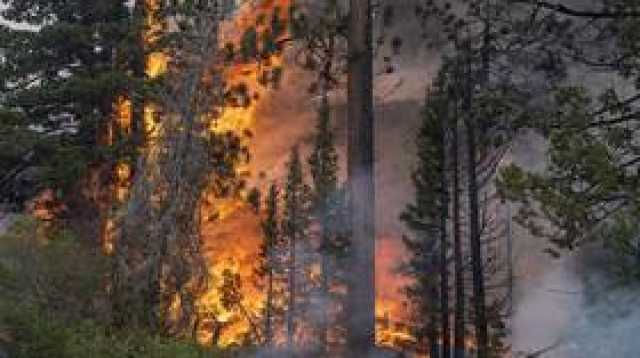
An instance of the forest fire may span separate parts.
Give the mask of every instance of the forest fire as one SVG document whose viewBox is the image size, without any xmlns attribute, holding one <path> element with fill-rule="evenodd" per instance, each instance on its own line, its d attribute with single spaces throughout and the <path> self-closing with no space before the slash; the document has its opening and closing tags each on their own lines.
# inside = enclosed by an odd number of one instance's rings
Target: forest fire
<svg viewBox="0 0 640 358">
<path fill-rule="evenodd" d="M 203 239 L 210 266 L 211 289 L 202 300 L 205 311 L 218 312 L 214 321 L 204 325 L 213 328 L 200 335 L 203 342 L 226 346 L 238 344 L 251 335 L 257 335 L 255 317 L 259 317 L 264 308 L 265 294 L 257 285 L 256 268 L 261 243 L 260 218 L 243 198 L 220 199 L 208 198 L 212 208 L 205 215 L 215 212 L 216 220 L 206 222 L 203 226 Z M 265 85 L 265 68 L 275 69 L 277 73 L 285 61 L 278 55 L 272 55 L 262 61 L 237 64 L 227 71 L 225 79 L 230 87 L 244 86 L 252 98 L 244 105 L 224 107 L 220 117 L 212 125 L 212 130 L 221 133 L 231 131 L 247 141 L 254 135 L 255 125 L 260 115 L 257 111 L 261 102 L 268 101 L 273 95 Z M 384 324 L 384 320 L 392 316 L 395 322 L 404 319 L 406 308 L 398 298 L 400 286 L 386 284 L 394 280 L 386 280 L 381 291 L 390 292 L 379 297 L 377 313 L 379 332 L 376 339 L 380 345 L 393 348 L 405 348 L 416 345 L 408 326 L 401 324 Z M 280 19 L 286 21 L 290 0 L 268 0 L 242 7 L 235 16 L 223 29 L 223 36 L 228 33 L 229 39 L 236 47 L 241 40 L 237 35 L 254 26 L 259 34 L 267 27 L 264 17 L 279 12 Z M 224 307 L 221 291 L 225 271 L 238 275 L 241 286 L 241 303 L 235 307 Z M 392 261 L 381 264 L 380 275 L 386 277 L 393 275 Z M 397 259 L 397 244 L 379 248 L 390 253 L 389 257 Z M 237 167 L 238 174 L 252 180 L 248 165 Z"/>
<path fill-rule="evenodd" d="M 223 346 L 242 343 L 250 334 L 257 335 L 255 324 L 252 317 L 258 316 L 263 304 L 263 294 L 256 288 L 255 267 L 260 244 L 259 219 L 245 201 L 246 191 L 240 191 L 239 197 L 219 198 L 208 195 L 203 201 L 203 229 L 204 250 L 209 264 L 210 282 L 208 291 L 200 300 L 199 304 L 202 316 L 200 338 L 202 343 Z M 266 90 L 263 81 L 266 67 L 278 68 L 282 61 L 278 55 L 272 55 L 259 62 L 240 62 L 226 69 L 224 75 L 226 83 L 231 88 L 241 88 L 252 97 L 245 102 L 223 108 L 220 116 L 211 123 L 211 131 L 218 133 L 232 132 L 246 143 L 253 135 L 256 118 L 256 107 Z M 273 1 L 262 1 L 256 5 L 247 3 L 237 11 L 233 18 L 222 26 L 221 42 L 234 44 L 238 48 L 242 39 L 237 35 L 252 27 L 260 34 L 268 26 L 258 18 L 275 13 L 285 20 L 290 0 Z M 116 133 L 131 132 L 132 102 L 121 96 L 114 105 L 114 120 L 108 129 L 107 142 L 113 144 Z M 161 6 L 157 0 L 146 0 L 146 31 L 142 41 L 149 47 L 157 40 L 157 34 L 164 26 L 155 18 Z M 123 203 L 127 195 L 131 171 L 130 164 L 119 163 L 114 170 L 115 183 L 111 203 Z M 228 273 L 239 275 L 241 302 L 230 308 L 222 302 L 221 285 L 225 284 L 223 276 Z M 148 78 L 156 78 L 167 71 L 169 57 L 164 52 L 153 52 L 146 55 L 145 72 Z M 153 103 L 144 103 L 144 126 L 148 148 L 153 148 L 157 130 L 156 109 Z M 102 235 L 103 250 L 110 255 L 114 248 L 115 217 L 107 207 L 102 226 Z M 248 163 L 236 166 L 237 175 L 245 180 L 249 179 Z"/>
<path fill-rule="evenodd" d="M 261 242 L 260 214 L 246 202 L 248 190 L 243 188 L 237 196 L 220 198 L 212 194 L 205 195 L 202 205 L 202 230 L 203 250 L 209 266 L 209 290 L 199 299 L 198 308 L 200 317 L 198 339 L 203 344 L 224 347 L 242 344 L 248 340 L 260 339 L 262 326 L 257 320 L 264 309 L 265 296 L 256 274 Z M 280 75 L 284 61 L 281 53 L 269 55 L 258 61 L 239 61 L 225 69 L 224 76 L 226 85 L 232 90 L 240 90 L 247 96 L 246 100 L 224 107 L 218 118 L 211 122 L 210 130 L 219 134 L 230 132 L 236 135 L 248 146 L 256 128 L 256 122 L 261 114 L 257 112 L 262 102 L 269 101 L 272 95 L 267 83 Z M 405 318 L 407 308 L 398 297 L 402 282 L 388 278 L 394 274 L 394 259 L 404 254 L 396 252 L 399 246 L 385 244 L 379 248 L 390 260 L 383 259 L 378 265 L 379 291 L 376 310 L 377 320 L 376 341 L 380 346 L 397 349 L 413 349 L 416 343 L 409 326 L 401 323 Z M 291 0 L 264 0 L 244 4 L 221 28 L 221 43 L 231 44 L 236 48 L 242 47 L 242 34 L 251 29 L 255 29 L 258 39 L 264 31 L 269 31 L 269 16 L 275 16 L 286 23 Z M 131 101 L 121 97 L 115 105 L 115 121 L 110 131 L 130 132 L 132 114 Z M 169 60 L 168 55 L 160 51 L 147 54 L 145 68 L 147 78 L 156 78 L 166 72 Z M 145 45 L 152 45 L 163 25 L 157 22 L 154 14 L 159 10 L 158 0 L 146 0 L 147 11 Z M 126 198 L 132 169 L 126 164 L 119 164 L 115 170 L 116 185 L 113 201 L 121 204 Z M 148 147 L 152 148 L 157 131 L 156 109 L 153 103 L 144 103 L 144 123 Z M 114 219 L 110 213 L 103 224 L 103 249 L 108 253 L 113 252 Z M 238 301 L 231 305 L 225 301 L 225 286 L 229 277 L 236 278 Z M 247 161 L 236 166 L 237 176 L 248 182 L 256 182 L 255 173 L 250 172 L 249 157 Z"/>
<path fill-rule="evenodd" d="M 111 207 L 125 202 L 130 188 L 132 169 L 129 163 L 117 163 L 114 169 L 114 186 L 111 190 L 113 195 L 107 200 L 106 206 L 102 210 L 101 235 L 102 249 L 107 254 L 113 254 L 116 227 L 114 214 Z M 133 115 L 131 99 L 121 95 L 114 104 L 114 120 L 109 124 L 104 144 L 113 145 L 118 137 L 123 134 L 127 135 L 131 134 L 131 127 Z M 160 2 L 156 0 L 145 0 L 144 5 L 146 9 L 145 30 L 142 40 L 146 46 L 151 46 L 156 42 L 163 25 L 155 18 L 160 8 Z M 165 53 L 156 51 L 145 55 L 145 75 L 152 80 L 166 72 L 169 59 Z M 153 145 L 152 140 L 157 134 L 156 108 L 153 103 L 145 103 L 143 113 L 144 131 L 149 145 Z"/>
<path fill-rule="evenodd" d="M 598 0 L 577 2 L 486 0 L 149 0 L 37 1 L 1 0 L 0 5 L 0 355 L 39 358 L 130 357 L 420 357 L 634 357 L 639 348 L 632 334 L 640 319 L 640 278 L 639 212 L 640 153 L 638 149 L 640 102 L 640 13 L 633 1 Z"/>
<path fill-rule="evenodd" d="M 260 337 L 262 327 L 255 322 L 264 307 L 264 294 L 257 286 L 256 271 L 261 241 L 260 218 L 246 201 L 247 190 L 241 190 L 239 197 L 225 198 L 208 197 L 205 201 L 203 213 L 205 217 L 214 215 L 215 220 L 205 220 L 202 229 L 205 254 L 209 263 L 210 289 L 202 298 L 200 304 L 203 311 L 210 313 L 209 318 L 203 322 L 203 327 L 207 328 L 200 333 L 201 343 L 217 345 L 223 347 L 242 343 L 247 339 Z M 239 62 L 227 69 L 224 75 L 227 86 L 232 89 L 241 89 L 248 98 L 241 103 L 223 108 L 221 115 L 211 124 L 211 130 L 217 133 L 231 132 L 240 137 L 246 146 L 254 134 L 259 102 L 267 99 L 265 84 L 266 68 L 278 69 L 282 62 L 280 56 L 273 54 L 259 61 Z M 240 48 L 242 39 L 239 35 L 254 27 L 258 37 L 267 29 L 269 22 L 264 20 L 270 16 L 277 16 L 285 21 L 290 0 L 271 1 L 261 1 L 256 4 L 246 4 L 237 11 L 233 18 L 223 25 L 221 42 Z M 237 277 L 238 301 L 232 305 L 226 304 L 223 292 L 226 279 L 231 275 Z M 236 167 L 237 175 L 244 180 L 251 180 L 248 161 Z"/>
</svg>

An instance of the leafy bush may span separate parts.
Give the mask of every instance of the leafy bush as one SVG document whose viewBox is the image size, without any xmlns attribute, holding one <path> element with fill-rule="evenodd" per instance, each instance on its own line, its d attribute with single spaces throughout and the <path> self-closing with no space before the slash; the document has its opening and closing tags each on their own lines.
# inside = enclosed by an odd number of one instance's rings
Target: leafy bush
<svg viewBox="0 0 640 358">
<path fill-rule="evenodd" d="M 184 358 L 213 357 L 217 356 L 212 352 L 208 352 L 194 344 L 178 342 L 166 338 L 154 337 L 143 332 L 123 331 L 111 331 L 107 325 L 88 320 L 75 322 L 62 322 L 29 305 L 22 305 L 18 307 L 0 306 L 0 320 L 9 327 L 12 337 L 12 341 L 8 350 L 9 356 L 19 358 L 92 358 L 123 357 Z"/>
<path fill-rule="evenodd" d="M 191 358 L 220 356 L 215 352 L 209 351 L 189 342 L 182 342 L 166 338 L 153 336 L 145 332 L 129 329 L 115 329 L 110 323 L 109 304 L 106 293 L 105 285 L 109 267 L 109 259 L 105 257 L 90 243 L 85 243 L 67 230 L 54 230 L 31 218 L 19 217 L 6 234 L 0 236 L 0 353 L 5 350 L 12 358 L 99 358 L 114 357 Z"/>
</svg>

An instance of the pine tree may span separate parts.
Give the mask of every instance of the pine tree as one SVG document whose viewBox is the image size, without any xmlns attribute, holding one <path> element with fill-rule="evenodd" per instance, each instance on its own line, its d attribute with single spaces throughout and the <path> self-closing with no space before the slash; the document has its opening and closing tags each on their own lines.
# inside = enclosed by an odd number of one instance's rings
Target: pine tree
<svg viewBox="0 0 640 358">
<path fill-rule="evenodd" d="M 486 314 L 484 274 L 483 269 L 480 220 L 478 177 L 477 171 L 478 163 L 478 145 L 476 115 L 472 111 L 473 81 L 467 81 L 464 97 L 464 110 L 465 114 L 464 121 L 467 155 L 467 195 L 469 210 L 469 239 L 473 288 L 472 300 L 474 311 L 474 324 L 479 358 L 488 358 L 488 338 Z M 465 58 L 465 75 L 469 78 L 473 75 L 470 42 Z"/>
<path fill-rule="evenodd" d="M 330 109 L 325 93 L 318 114 L 318 119 L 314 136 L 314 145 L 313 150 L 308 160 L 313 181 L 313 189 L 314 213 L 320 225 L 321 285 L 320 292 L 324 299 L 323 302 L 330 302 L 330 289 L 332 277 L 331 267 L 336 248 L 336 230 L 335 226 L 337 209 L 335 199 L 338 194 L 338 180 L 337 176 L 338 166 L 338 157 L 330 124 Z M 320 329 L 321 333 L 320 345 L 323 352 L 327 349 L 328 342 L 329 318 L 327 314 L 329 307 L 322 308 L 323 315 Z"/>
<path fill-rule="evenodd" d="M 265 217 L 262 222 L 263 242 L 261 249 L 261 261 L 260 274 L 266 282 L 266 294 L 264 318 L 264 343 L 268 348 L 273 344 L 274 330 L 273 326 L 275 306 L 274 299 L 275 294 L 276 275 L 279 267 L 278 256 L 279 245 L 281 244 L 280 234 L 278 206 L 279 196 L 277 184 L 273 183 L 270 187 L 266 202 L 266 210 Z"/>
<path fill-rule="evenodd" d="M 405 274 L 412 278 L 413 283 L 406 288 L 407 295 L 415 308 L 418 324 L 417 335 L 423 343 L 425 338 L 429 342 L 431 357 L 440 357 L 439 338 L 448 335 L 449 314 L 448 309 L 448 255 L 447 220 L 449 207 L 447 196 L 448 189 L 446 164 L 447 150 L 447 142 L 448 100 L 446 96 L 445 79 L 441 76 L 434 85 L 427 99 L 424 111 L 422 124 L 416 142 L 418 150 L 418 164 L 413 176 L 416 195 L 414 202 L 408 205 L 401 218 L 412 232 L 413 236 L 404 240 L 406 246 L 410 253 L 410 258 L 406 265 Z"/>
<path fill-rule="evenodd" d="M 297 303 L 301 298 L 299 289 L 302 285 L 298 280 L 303 269 L 304 259 L 299 257 L 308 246 L 308 229 L 310 222 L 310 206 L 311 192 L 309 186 L 305 184 L 302 165 L 298 148 L 293 147 L 288 164 L 288 172 L 285 185 L 283 218 L 281 223 L 283 237 L 288 247 L 287 253 L 288 265 L 287 269 L 288 279 L 287 344 L 289 350 L 294 349 L 297 326 L 300 316 L 297 310 Z"/>
<path fill-rule="evenodd" d="M 206 262 L 201 250 L 201 200 L 204 192 L 234 192 L 239 185 L 234 169 L 242 160 L 243 146 L 240 139 L 232 133 L 212 133 L 209 129 L 211 117 L 225 102 L 224 83 L 209 80 L 220 76 L 219 60 L 222 56 L 219 42 L 218 31 L 222 16 L 217 2 L 205 3 L 180 2 L 168 10 L 175 11 L 174 21 L 178 21 L 180 31 L 164 37 L 173 52 L 170 65 L 164 75 L 158 77 L 152 87 L 154 100 L 162 110 L 162 130 L 154 134 L 153 145 L 144 146 L 136 167 L 136 173 L 116 242 L 113 293 L 114 313 L 120 324 L 136 323 L 157 333 L 181 335 L 194 331 L 197 302 L 205 290 L 207 277 Z M 251 323 L 254 335 L 258 336 L 258 329 L 233 288 L 241 283 L 236 277 L 228 276 L 227 304 L 237 308 Z M 169 311 L 179 298 L 179 311 Z"/>
<path fill-rule="evenodd" d="M 23 200 L 44 187 L 53 187 L 62 191 L 69 189 L 97 160 L 109 159 L 111 151 L 101 147 L 101 140 L 112 117 L 114 100 L 128 89 L 133 82 L 123 56 L 130 44 L 128 38 L 132 31 L 130 14 L 125 0 L 75 1 L 59 2 L 53 5 L 49 0 L 10 1 L 0 15 L 8 20 L 34 26 L 34 28 L 0 26 L 0 40 L 3 56 L 0 66 L 0 109 L 16 117 L 13 128 L 19 134 L 21 150 L 15 152 L 9 160 L 3 162 L 0 181 L 0 190 L 5 198 L 15 196 L 14 200 Z M 33 186 L 24 195 L 5 195 L 15 191 L 27 170 L 32 173 L 35 167 L 38 175 L 28 174 Z M 3 136 L 2 141 L 10 139 Z"/>
</svg>

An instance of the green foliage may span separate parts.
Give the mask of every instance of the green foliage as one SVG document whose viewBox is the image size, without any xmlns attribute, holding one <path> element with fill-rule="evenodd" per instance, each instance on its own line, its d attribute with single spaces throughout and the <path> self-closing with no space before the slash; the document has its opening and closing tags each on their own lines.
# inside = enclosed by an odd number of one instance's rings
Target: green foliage
<svg viewBox="0 0 640 358">
<path fill-rule="evenodd" d="M 637 220 L 636 216 L 631 213 L 620 212 L 608 223 L 600 230 L 599 235 L 604 241 L 606 247 L 612 250 L 615 260 L 612 261 L 611 270 L 621 278 L 623 282 L 640 282 L 640 225 Z"/>
<path fill-rule="evenodd" d="M 76 319 L 98 315 L 100 310 L 96 302 L 105 299 L 104 292 L 100 291 L 104 275 L 108 272 L 109 262 L 107 258 L 95 253 L 91 243 L 81 241 L 69 230 L 48 228 L 34 219 L 20 216 L 15 222 L 8 233 L 0 237 L 0 265 L 4 266 L 5 273 L 14 276 L 11 287 L 6 289 L 6 298 L 28 302 L 46 307 L 51 312 L 69 319 Z M 73 260 L 60 259 L 73 256 Z M 0 290 L 5 291 L 1 286 Z"/>
<path fill-rule="evenodd" d="M 279 191 L 277 186 L 274 182 L 270 187 L 265 206 L 265 216 L 261 223 L 263 238 L 263 242 L 261 248 L 261 252 L 262 264 L 260 270 L 261 275 L 266 275 L 269 271 L 272 275 L 274 271 L 278 269 L 278 263 L 276 260 L 278 253 L 282 251 L 281 245 L 282 243 L 279 222 Z"/>
<path fill-rule="evenodd" d="M 344 189 L 340 187 L 338 176 L 339 167 L 334 135 L 331 125 L 331 110 L 328 100 L 328 93 L 324 92 L 317 116 L 315 131 L 313 135 L 313 148 L 307 160 L 310 170 L 313 183 L 312 196 L 312 214 L 318 226 L 318 251 L 320 255 L 320 281 L 319 294 L 323 296 L 324 305 L 320 309 L 324 312 L 319 324 L 318 330 L 320 337 L 318 344 L 322 352 L 329 348 L 328 334 L 331 329 L 341 329 L 343 324 L 340 316 L 344 314 L 332 315 L 328 313 L 328 307 L 346 307 L 346 295 L 333 288 L 346 284 L 345 279 L 348 268 L 347 260 L 349 243 L 349 216 Z"/>
<path fill-rule="evenodd" d="M 299 64 L 306 70 L 313 72 L 316 78 L 309 86 L 309 91 L 314 94 L 326 95 L 326 91 L 337 87 L 346 70 L 346 48 L 347 16 L 336 0 L 313 3 L 308 3 L 304 6 L 291 8 L 289 32 L 292 39 L 300 44 L 298 51 Z"/>
<path fill-rule="evenodd" d="M 15 146 L 12 151 L 4 151 L 0 161 L 0 193 L 12 202 L 20 203 L 43 187 L 69 188 L 83 174 L 90 163 L 100 158 L 104 160 L 107 152 L 98 145 L 99 131 L 112 115 L 114 98 L 137 85 L 127 70 L 128 63 L 119 56 L 133 46 L 131 15 L 125 1 L 102 0 L 93 2 L 77 1 L 52 2 L 39 0 L 9 1 L 1 15 L 8 20 L 27 23 L 37 28 L 28 30 L 0 25 L 0 38 L 4 58 L 0 65 L 0 118 L 0 146 Z"/>
<path fill-rule="evenodd" d="M 315 191 L 316 201 L 327 200 L 337 189 L 338 156 L 335 146 L 335 142 L 331 127 L 330 109 L 327 103 L 324 103 L 319 110 L 315 133 L 314 134 L 314 148 L 308 160 Z"/>
<path fill-rule="evenodd" d="M 241 57 L 243 61 L 248 61 L 256 57 L 258 52 L 258 35 L 255 27 L 251 27 L 245 31 L 242 38 L 240 51 Z"/>
<path fill-rule="evenodd" d="M 309 166 L 313 183 L 312 198 L 313 214 L 321 226 L 322 243 L 320 248 L 321 254 L 339 258 L 346 254 L 348 230 L 346 207 L 346 198 L 338 180 L 338 155 L 335 145 L 335 140 L 331 123 L 331 112 L 329 104 L 325 98 L 320 106 L 317 117 L 316 127 L 313 137 L 313 149 L 307 161 Z"/>
<path fill-rule="evenodd" d="M 93 249 L 89 243 L 83 243 L 69 230 L 48 228 L 35 220 L 27 217 L 17 217 L 6 235 L 0 236 L 0 329 L 11 339 L 3 346 L 11 357 L 39 358 L 164 357 L 169 358 L 178 357 L 191 358 L 216 356 L 216 352 L 207 351 L 193 344 L 153 336 L 143 331 L 113 328 L 110 323 L 103 283 L 109 267 L 109 261 Z"/>
<path fill-rule="evenodd" d="M 560 253 L 556 249 L 574 249 L 586 241 L 597 238 L 595 234 L 601 226 L 609 226 L 613 214 L 624 208 L 636 213 L 640 198 L 637 186 L 638 179 L 637 162 L 640 155 L 633 140 L 633 133 L 637 130 L 635 124 L 612 122 L 600 116 L 594 118 L 592 100 L 584 88 L 578 87 L 558 88 L 554 100 L 553 111 L 547 114 L 546 126 L 549 130 L 548 169 L 543 173 L 530 173 L 514 166 L 503 168 L 497 184 L 506 198 L 523 203 L 516 219 L 535 235 L 549 239 L 553 246 L 546 251 L 556 256 Z M 600 104 L 612 109 L 607 115 L 616 115 L 617 101 L 611 93 L 600 97 Z"/>
<path fill-rule="evenodd" d="M 282 228 L 282 233 L 290 239 L 304 239 L 307 234 L 308 227 L 310 223 L 310 210 L 311 188 L 305 183 L 304 179 L 303 170 L 298 148 L 296 147 L 292 149 L 288 165 L 288 172 L 285 184 L 284 193 L 284 206 Z"/>
<path fill-rule="evenodd" d="M 448 189 L 442 187 L 441 178 L 446 174 L 442 159 L 447 149 L 445 144 L 446 122 L 450 120 L 448 109 L 449 104 L 446 94 L 446 88 L 443 82 L 444 78 L 440 76 L 434 87 L 428 94 L 423 111 L 421 126 L 416 139 L 418 162 L 413 174 L 413 182 L 415 190 L 415 200 L 407 205 L 400 218 L 411 231 L 411 236 L 404 237 L 404 243 L 410 255 L 404 264 L 402 273 L 413 280 L 405 289 L 405 293 L 411 304 L 416 320 L 416 337 L 422 342 L 433 339 L 438 325 L 438 315 L 440 311 L 440 293 L 439 288 L 441 263 L 439 258 L 441 233 L 440 223 L 441 213 L 448 210 L 442 200 L 442 191 Z"/>
<path fill-rule="evenodd" d="M 8 326 L 12 333 L 13 341 L 8 352 L 13 357 L 22 358 L 103 358 L 132 357 L 185 358 L 216 357 L 215 353 L 209 352 L 190 343 L 183 343 L 149 335 L 141 332 L 122 331 L 118 332 L 112 331 L 103 323 L 88 320 L 70 323 L 53 319 L 37 309 L 26 305 L 8 306 L 0 304 L 0 313 L 4 325 Z"/>
</svg>

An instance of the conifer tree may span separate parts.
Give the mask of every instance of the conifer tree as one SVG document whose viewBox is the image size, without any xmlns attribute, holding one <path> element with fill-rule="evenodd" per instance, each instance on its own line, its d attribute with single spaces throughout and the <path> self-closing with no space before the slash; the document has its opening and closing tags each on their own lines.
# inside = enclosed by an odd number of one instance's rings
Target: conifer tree
<svg viewBox="0 0 640 358">
<path fill-rule="evenodd" d="M 281 226 L 283 237 L 288 248 L 287 253 L 288 296 L 287 323 L 287 346 L 290 350 L 294 349 L 296 331 L 300 315 L 297 310 L 300 299 L 300 290 L 301 284 L 298 279 L 301 275 L 301 266 L 304 262 L 304 258 L 299 257 L 307 247 L 308 243 L 308 230 L 310 222 L 310 207 L 311 191 L 309 186 L 305 184 L 302 165 L 298 148 L 294 147 L 291 152 L 290 158 L 287 165 L 288 171 L 284 191 L 284 204 L 283 217 Z"/>
<path fill-rule="evenodd" d="M 153 87 L 154 100 L 162 106 L 162 125 L 154 137 L 153 146 L 146 146 L 136 166 L 136 175 L 116 242 L 113 299 L 114 315 L 120 324 L 138 324 L 155 332 L 174 335 L 191 334 L 197 317 L 196 304 L 206 287 L 207 273 L 205 260 L 201 250 L 201 200 L 204 192 L 234 192 L 239 185 L 234 169 L 242 160 L 243 144 L 234 133 L 212 133 L 209 129 L 212 114 L 225 104 L 225 87 L 220 78 L 222 55 L 220 48 L 218 26 L 223 19 L 217 2 L 205 3 L 180 2 L 172 8 L 180 25 L 176 33 L 165 34 L 172 53 L 172 60 L 165 75 L 160 77 Z M 259 334 L 252 319 L 242 307 L 241 296 L 229 289 L 227 304 L 240 309 L 245 317 L 251 321 L 254 334 Z M 228 276 L 228 289 L 242 282 L 233 277 Z M 169 314 L 177 299 L 180 303 L 179 310 Z"/>
<path fill-rule="evenodd" d="M 22 201 L 45 187 L 54 187 L 64 193 L 84 174 L 89 166 L 99 160 L 110 160 L 115 148 L 105 148 L 102 139 L 113 114 L 115 99 L 126 91 L 134 81 L 123 55 L 132 44 L 128 39 L 133 30 L 131 16 L 125 0 L 73 1 L 55 2 L 38 0 L 4 2 L 7 6 L 0 15 L 5 19 L 32 27 L 0 25 L 0 44 L 3 59 L 0 63 L 0 108 L 14 118 L 12 130 L 21 141 L 20 146 L 0 167 L 0 190 L 2 197 Z M 31 188 L 15 196 L 21 178 L 30 169 Z M 0 141 L 11 140 L 3 135 Z M 33 168 L 39 174 L 33 176 Z"/>
<path fill-rule="evenodd" d="M 418 164 L 412 178 L 415 188 L 415 201 L 407 206 L 401 218 L 413 233 L 412 237 L 406 237 L 404 241 L 410 253 L 410 258 L 405 267 L 405 274 L 413 279 L 413 283 L 406 288 L 407 296 L 414 306 L 418 324 L 417 334 L 421 342 L 429 342 L 430 357 L 440 357 L 439 337 L 447 335 L 449 315 L 448 310 L 448 300 L 442 296 L 448 296 L 448 275 L 447 264 L 448 254 L 447 231 L 446 224 L 449 210 L 447 196 L 448 186 L 446 181 L 447 175 L 445 164 L 447 153 L 446 139 L 447 133 L 446 127 L 448 104 L 444 79 L 441 74 L 427 98 L 423 116 L 423 121 L 416 142 L 418 150 Z"/>
<path fill-rule="evenodd" d="M 469 214 L 469 239 L 473 288 L 472 302 L 474 310 L 474 324 L 479 358 L 487 358 L 488 340 L 486 313 L 484 274 L 482 267 L 482 253 L 479 200 L 478 176 L 477 172 L 478 162 L 478 145 L 476 115 L 472 110 L 473 82 L 468 79 L 465 89 L 463 103 L 464 112 L 465 144 L 467 151 L 467 163 L 466 167 L 467 183 L 467 194 Z M 473 74 L 472 69 L 472 55 L 470 42 L 469 47 L 465 53 L 465 75 L 470 78 Z"/>
<path fill-rule="evenodd" d="M 313 150 L 308 160 L 313 181 L 313 195 L 314 213 L 320 226 L 321 284 L 320 290 L 325 302 L 330 302 L 330 288 L 332 276 L 331 269 L 331 259 L 336 250 L 335 243 L 335 228 L 336 214 L 335 199 L 338 192 L 337 174 L 338 166 L 337 162 L 338 157 L 330 124 L 330 110 L 326 95 L 324 95 L 318 113 L 318 117 L 314 139 L 314 145 Z M 325 350 L 327 346 L 329 324 L 327 315 L 328 307 L 324 307 L 321 325 L 321 350 Z"/>
<path fill-rule="evenodd" d="M 274 329 L 273 326 L 275 308 L 274 308 L 276 276 L 279 267 L 278 256 L 279 245 L 281 242 L 280 235 L 278 206 L 279 196 L 277 185 L 275 183 L 270 186 L 268 195 L 266 201 L 265 217 L 262 222 L 263 242 L 261 249 L 261 261 L 260 274 L 266 282 L 266 295 L 264 317 L 264 344 L 268 347 L 273 344 Z"/>
</svg>

